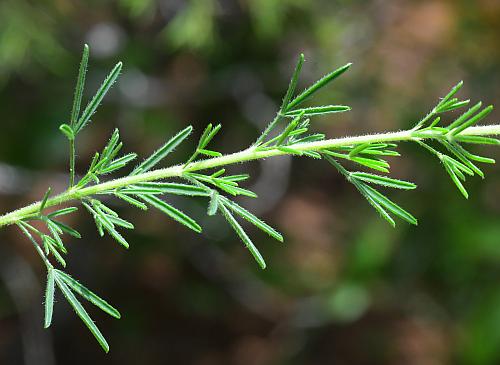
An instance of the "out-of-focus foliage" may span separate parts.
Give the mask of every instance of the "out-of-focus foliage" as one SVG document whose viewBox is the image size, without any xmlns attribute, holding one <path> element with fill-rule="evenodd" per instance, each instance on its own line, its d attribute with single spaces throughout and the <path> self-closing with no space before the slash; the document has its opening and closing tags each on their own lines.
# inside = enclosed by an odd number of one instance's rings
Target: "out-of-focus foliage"
<svg viewBox="0 0 500 365">
<path fill-rule="evenodd" d="M 68 53 L 57 39 L 57 25 L 58 19 L 51 16 L 45 12 L 53 10 L 52 7 L 39 3 L 31 4 L 31 2 L 5 0 L 0 3 L 0 86 L 12 73 L 21 74 L 32 74 L 33 69 L 41 65 L 57 73 L 61 67 L 66 67 L 68 60 Z"/>
<path fill-rule="evenodd" d="M 263 236 L 259 243 L 270 267 L 261 273 L 222 221 L 204 219 L 204 207 L 192 199 L 174 202 L 196 213 L 205 230 L 202 239 L 155 214 L 133 217 L 137 231 L 127 239 L 134 247 L 127 255 L 117 251 L 113 243 L 98 241 L 89 219 L 72 222 L 89 240 L 74 243 L 67 265 L 92 288 L 96 282 L 126 316 L 119 321 L 109 321 L 95 313 L 99 326 L 112 339 L 110 355 L 103 359 L 79 321 L 55 309 L 52 345 L 39 336 L 61 363 L 128 363 L 231 364 L 436 364 L 497 364 L 500 360 L 500 269 L 500 174 L 497 166 L 486 169 L 490 179 L 470 185 L 470 198 L 466 205 L 434 160 L 417 149 L 407 145 L 405 161 L 391 160 L 394 176 L 418 182 L 420 191 L 393 196 L 414 212 L 421 223 L 417 228 L 401 225 L 394 229 L 385 224 L 332 169 L 322 170 L 311 161 L 276 159 L 253 165 L 255 179 L 250 184 L 265 204 L 241 201 L 284 233 L 288 244 L 278 248 Z M 466 80 L 464 94 L 499 106 L 500 58 L 500 3 L 491 0 L 465 1 L 194 0 L 44 1 L 0 0 L 0 162 L 0 207 L 5 211 L 42 196 L 48 185 L 64 188 L 67 152 L 57 126 L 69 118 L 75 70 L 83 42 L 88 42 L 93 50 L 87 97 L 95 90 L 109 68 L 120 59 L 125 63 L 122 77 L 94 120 L 94 129 L 84 132 L 79 147 L 80 173 L 84 172 L 93 151 L 101 149 L 114 126 L 120 126 L 127 147 L 145 156 L 188 122 L 195 125 L 199 136 L 208 122 L 225 125 L 215 149 L 227 153 L 250 143 L 243 137 L 264 127 L 279 106 L 297 55 L 303 51 L 307 58 L 301 87 L 310 83 L 318 75 L 352 60 L 354 67 L 331 89 L 318 96 L 318 100 L 344 100 L 354 111 L 334 119 L 324 118 L 316 127 L 332 136 L 410 127 L 459 79 Z M 0 363 L 19 363 L 27 350 L 21 346 L 28 333 L 37 333 L 25 325 L 29 307 L 20 307 L 12 289 L 4 284 L 0 292 Z M 0 233 L 2 263 L 10 263 L 20 258 L 36 262 L 25 242 L 8 229 Z M 183 161 L 197 142 L 194 137 L 191 145 L 177 151 Z M 33 308 L 39 308 L 39 293 L 33 296 Z M 6 264 L 0 275 L 5 279 L 10 273 Z M 125 217 L 135 212 L 117 207 Z M 41 320 L 27 321 L 38 328 Z M 490 119 L 500 120 L 497 110 Z"/>
</svg>

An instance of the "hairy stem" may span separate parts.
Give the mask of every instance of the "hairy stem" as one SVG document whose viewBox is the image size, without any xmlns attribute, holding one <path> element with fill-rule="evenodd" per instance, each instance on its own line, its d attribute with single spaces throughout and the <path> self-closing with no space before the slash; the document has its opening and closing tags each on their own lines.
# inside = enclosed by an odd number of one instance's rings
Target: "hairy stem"
<svg viewBox="0 0 500 365">
<path fill-rule="evenodd" d="M 264 141 L 264 140 L 271 131 L 272 130 L 273 130 L 276 125 L 280 120 L 282 116 L 281 113 L 281 109 L 276 115 L 272 122 L 268 125 L 264 131 L 259 137 L 254 144 L 254 145 L 258 145 Z"/>
<path fill-rule="evenodd" d="M 69 180 L 69 188 L 71 188 L 74 186 L 75 174 L 75 143 L 74 139 L 70 139 L 72 140 L 69 140 L 69 171 L 70 175 Z"/>
<path fill-rule="evenodd" d="M 262 159 L 275 156 L 288 155 L 289 152 L 274 148 L 259 150 L 258 147 L 253 146 L 245 150 L 222 156 L 194 162 L 187 165 L 182 164 L 135 175 L 123 177 L 83 188 L 77 188 L 73 187 L 66 191 L 47 200 L 45 207 L 56 206 L 67 202 L 114 189 L 123 187 L 142 182 L 153 181 L 173 177 L 181 177 L 185 173 L 220 167 L 237 163 Z M 404 130 L 402 131 L 358 136 L 337 138 L 314 142 L 295 144 L 292 149 L 300 151 L 320 151 L 326 149 L 367 143 L 413 141 L 437 138 L 431 135 L 415 137 L 412 130 Z M 27 206 L 0 216 L 0 227 L 13 224 L 25 218 L 38 214 L 42 202 L 36 202 Z M 500 124 L 495 125 L 470 127 L 461 132 L 461 136 L 485 136 L 500 135 Z"/>
</svg>

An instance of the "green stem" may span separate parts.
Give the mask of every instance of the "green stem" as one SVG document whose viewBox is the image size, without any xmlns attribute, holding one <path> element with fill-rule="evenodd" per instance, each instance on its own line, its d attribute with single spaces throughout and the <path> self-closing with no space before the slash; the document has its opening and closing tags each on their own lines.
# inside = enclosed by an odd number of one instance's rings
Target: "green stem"
<svg viewBox="0 0 500 365">
<path fill-rule="evenodd" d="M 154 170 L 144 173 L 120 178 L 83 188 L 77 188 L 73 187 L 62 193 L 47 200 L 45 207 L 54 206 L 114 189 L 123 187 L 142 182 L 159 180 L 167 178 L 184 176 L 183 173 L 210 169 L 243 162 L 291 154 L 277 148 L 260 150 L 255 145 L 245 150 L 219 157 L 217 157 L 190 163 L 187 167 L 183 164 L 173 166 L 166 168 Z M 415 141 L 427 139 L 433 139 L 437 137 L 432 135 L 415 137 L 412 130 L 403 130 L 403 131 L 330 139 L 321 141 L 297 144 L 293 146 L 293 150 L 304 151 L 319 151 L 327 149 L 361 144 L 365 143 Z M 0 216 L 0 227 L 13 224 L 29 216 L 37 214 L 41 205 L 41 200 L 22 208 Z M 470 127 L 461 132 L 461 136 L 485 136 L 500 135 L 500 124 L 495 125 Z"/>
<path fill-rule="evenodd" d="M 274 128 L 281 119 L 282 117 L 282 110 L 280 109 L 273 120 L 266 128 L 264 131 L 259 137 L 254 144 L 255 145 L 259 145 L 263 142 L 265 138 Z"/>
<path fill-rule="evenodd" d="M 70 139 L 69 142 L 69 151 L 70 155 L 69 160 L 69 167 L 70 175 L 69 182 L 69 186 L 70 190 L 74 185 L 75 175 L 75 143 L 74 139 Z"/>
</svg>

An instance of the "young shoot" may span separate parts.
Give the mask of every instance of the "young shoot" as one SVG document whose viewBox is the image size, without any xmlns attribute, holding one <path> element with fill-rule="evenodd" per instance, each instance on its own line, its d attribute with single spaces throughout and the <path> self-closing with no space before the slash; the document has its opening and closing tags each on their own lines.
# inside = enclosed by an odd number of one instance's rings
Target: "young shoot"
<svg viewBox="0 0 500 365">
<path fill-rule="evenodd" d="M 224 154 L 209 147 L 211 142 L 222 132 L 221 124 L 209 124 L 203 132 L 189 158 L 169 167 L 161 167 L 162 162 L 192 135 L 193 128 L 189 125 L 169 139 L 149 156 L 130 169 L 137 157 L 134 152 L 122 153 L 123 147 L 117 128 L 101 151 L 94 154 L 88 169 L 77 180 L 75 172 L 76 141 L 79 134 L 89 124 L 103 99 L 117 80 L 122 68 L 122 62 L 117 63 L 82 112 L 81 108 L 89 59 L 89 47 L 85 44 L 79 70 L 69 122 L 61 125 L 60 130 L 69 142 L 69 183 L 67 190 L 55 195 L 50 186 L 40 201 L 0 216 L 0 228 L 11 225 L 18 227 L 32 245 L 46 267 L 45 314 L 44 327 L 52 325 L 55 292 L 60 292 L 69 303 L 103 349 L 109 352 L 109 345 L 80 300 L 83 299 L 114 318 L 120 318 L 120 313 L 113 307 L 63 270 L 67 265 L 65 260 L 68 250 L 65 242 L 69 239 L 82 237 L 77 230 L 61 222 L 60 217 L 82 211 L 89 213 L 100 236 L 108 235 L 126 250 L 135 243 L 127 241 L 125 230 L 134 230 L 134 225 L 119 216 L 118 212 L 110 208 L 110 200 L 115 198 L 144 211 L 153 208 L 192 231 L 200 233 L 203 227 L 188 214 L 171 204 L 170 196 L 203 199 L 207 206 L 207 216 L 221 215 L 262 269 L 266 268 L 266 262 L 253 239 L 249 236 L 243 223 L 249 223 L 279 242 L 284 242 L 283 234 L 237 203 L 234 198 L 240 196 L 257 198 L 256 194 L 244 186 L 248 174 L 231 175 L 227 170 L 233 164 L 285 155 L 308 157 L 333 166 L 390 225 L 395 226 L 398 219 L 413 225 L 417 225 L 417 218 L 386 196 L 388 189 L 413 190 L 417 188 L 414 183 L 390 177 L 390 159 L 400 156 L 397 147 L 400 142 L 413 142 L 437 158 L 455 186 L 465 198 L 469 197 L 465 182 L 467 177 L 479 176 L 484 179 L 485 173 L 478 165 L 495 163 L 494 159 L 475 154 L 468 149 L 477 145 L 499 146 L 500 125 L 476 125 L 485 120 L 494 108 L 478 102 L 457 117 L 446 122 L 448 112 L 461 110 L 470 102 L 456 97 L 464 83 L 458 83 L 412 129 L 349 137 L 327 138 L 323 133 L 310 133 L 310 126 L 316 116 L 348 112 L 351 108 L 342 104 L 312 105 L 314 95 L 343 75 L 351 67 L 350 63 L 336 69 L 297 94 L 297 87 L 305 57 L 300 55 L 281 105 L 275 117 L 251 146 L 239 152 Z M 39 230 L 40 224 L 45 226 L 47 230 Z"/>
</svg>

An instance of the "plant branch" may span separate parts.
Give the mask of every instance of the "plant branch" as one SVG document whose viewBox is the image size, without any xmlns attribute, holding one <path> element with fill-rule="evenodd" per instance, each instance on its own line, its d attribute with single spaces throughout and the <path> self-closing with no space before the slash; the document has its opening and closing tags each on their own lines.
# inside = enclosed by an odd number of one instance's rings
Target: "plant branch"
<svg viewBox="0 0 500 365">
<path fill-rule="evenodd" d="M 173 177 L 182 177 L 185 173 L 216 168 L 238 163 L 291 154 L 289 151 L 277 148 L 272 148 L 260 150 L 255 146 L 242 151 L 218 157 L 203 160 L 186 165 L 182 164 L 116 179 L 83 188 L 77 188 L 73 187 L 66 191 L 47 200 L 44 207 L 56 206 L 70 201 L 94 195 L 106 191 L 139 183 L 160 180 Z M 293 149 L 299 151 L 321 151 L 325 149 L 372 143 L 415 141 L 427 139 L 433 139 L 437 137 L 431 134 L 424 136 L 414 137 L 414 130 L 404 130 L 402 131 L 338 138 L 306 143 L 298 143 L 293 145 Z M 13 224 L 25 218 L 36 215 L 39 211 L 42 202 L 40 201 L 0 216 L 0 227 Z M 493 125 L 470 127 L 461 132 L 461 136 L 487 136 L 500 135 L 500 124 Z"/>
</svg>

